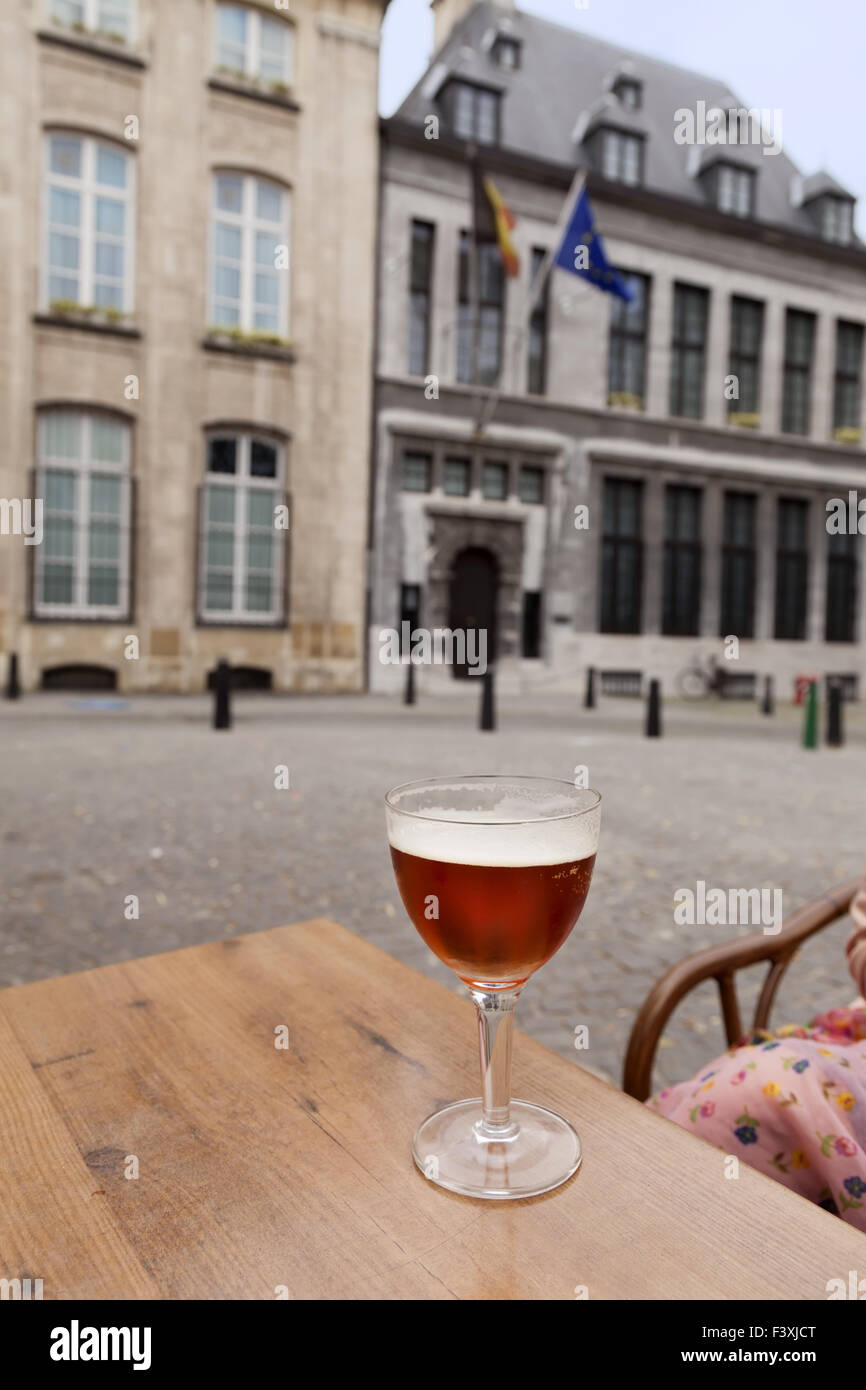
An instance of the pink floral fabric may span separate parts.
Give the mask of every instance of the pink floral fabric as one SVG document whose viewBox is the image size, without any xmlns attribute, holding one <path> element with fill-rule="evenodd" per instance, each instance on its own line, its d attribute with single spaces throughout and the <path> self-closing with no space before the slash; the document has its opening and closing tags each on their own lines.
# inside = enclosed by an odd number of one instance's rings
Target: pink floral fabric
<svg viewBox="0 0 866 1390">
<path fill-rule="evenodd" d="M 789 1025 L 774 1032 L 755 1032 L 703 1069 L 697 1077 L 661 1091 L 647 1103 L 651 1108 L 767 1174 L 866 1232 L 866 1005 L 860 998 L 849 1008 L 835 1008 L 814 1019 L 808 1027 Z M 851 970 L 862 994 L 866 994 L 866 880 L 851 906 L 854 929 L 846 949 Z"/>
</svg>

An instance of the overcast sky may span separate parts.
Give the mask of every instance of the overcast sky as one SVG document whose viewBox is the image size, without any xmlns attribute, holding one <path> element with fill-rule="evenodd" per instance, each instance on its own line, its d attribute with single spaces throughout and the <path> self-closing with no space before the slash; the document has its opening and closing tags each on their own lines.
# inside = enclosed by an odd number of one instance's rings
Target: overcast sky
<svg viewBox="0 0 866 1390">
<path fill-rule="evenodd" d="M 712 5 L 695 0 L 589 0 L 587 8 L 578 9 L 572 0 L 521 0 L 520 8 L 607 40 L 723 79 L 745 105 L 781 110 L 784 152 L 807 174 L 824 167 L 859 199 L 858 232 L 866 240 L 866 123 L 863 112 L 863 95 L 866 90 L 866 0 L 726 0 Z M 391 113 L 427 66 L 432 53 L 433 27 L 428 0 L 391 0 L 383 31 L 380 103 L 383 114 Z"/>
</svg>

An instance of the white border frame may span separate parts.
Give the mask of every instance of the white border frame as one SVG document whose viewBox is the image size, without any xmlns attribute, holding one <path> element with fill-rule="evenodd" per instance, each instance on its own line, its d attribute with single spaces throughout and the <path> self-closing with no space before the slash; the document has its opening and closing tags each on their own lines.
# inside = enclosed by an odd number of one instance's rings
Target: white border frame
<svg viewBox="0 0 866 1390">
<path fill-rule="evenodd" d="M 295 25 L 287 15 L 274 10 L 273 14 L 265 14 L 263 10 L 253 5 L 238 3 L 234 0 L 216 0 L 213 7 L 212 30 L 212 69 L 218 76 L 221 68 L 220 59 L 219 12 L 226 7 L 245 11 L 248 23 L 247 37 L 244 46 L 244 64 L 242 69 L 238 69 L 246 78 L 263 83 L 282 83 L 289 88 L 293 86 L 295 67 Z M 287 30 L 285 55 L 286 61 L 285 71 L 280 78 L 266 79 L 261 76 L 261 31 L 263 18 L 272 19 Z"/>
<path fill-rule="evenodd" d="M 196 612 L 199 621 L 209 626 L 276 626 L 285 620 L 285 585 L 287 538 L 290 532 L 275 528 L 275 564 L 272 570 L 274 602 L 268 610 L 247 610 L 240 606 L 247 569 L 245 551 L 247 531 L 247 499 L 250 489 L 272 494 L 275 506 L 288 504 L 286 484 L 286 447 L 284 442 L 263 430 L 234 429 L 230 426 L 224 429 L 207 429 L 204 440 L 205 456 L 204 476 L 200 494 L 198 523 L 199 534 Z M 207 550 L 208 521 L 205 513 L 208 487 L 231 487 L 235 489 L 236 503 L 233 525 L 232 590 L 232 608 L 215 610 L 206 608 Z M 208 448 L 211 441 L 220 438 L 233 438 L 236 442 L 237 471 L 233 474 L 211 473 L 207 469 Z M 273 479 L 252 477 L 250 473 L 251 444 L 255 440 L 276 449 L 276 474 Z"/>
<path fill-rule="evenodd" d="M 278 229 L 278 245 L 286 245 L 288 253 L 288 267 L 278 272 L 279 297 L 276 336 L 288 340 L 290 323 L 290 284 L 292 273 L 291 221 L 292 205 L 291 189 L 277 179 L 229 166 L 211 168 L 208 221 L 208 241 L 207 326 L 209 330 L 231 332 L 234 327 L 248 334 L 269 333 L 267 329 L 256 328 L 252 321 L 254 310 L 252 295 L 255 274 L 254 243 L 256 231 L 272 231 L 276 224 L 261 223 L 254 215 L 256 186 L 261 182 L 278 190 L 283 200 L 283 217 Z M 240 290 L 240 320 L 237 325 L 221 324 L 217 318 L 215 301 L 216 227 L 218 217 L 229 225 L 238 227 L 241 233 Z M 221 177 L 233 177 L 242 179 L 242 210 L 240 214 L 229 213 L 217 208 L 217 180 Z"/>
<path fill-rule="evenodd" d="M 42 182 L 42 226 L 40 268 L 40 306 L 43 312 L 50 312 L 51 298 L 49 294 L 50 265 L 49 254 L 51 227 L 49 216 L 51 186 L 78 193 L 81 200 L 81 217 L 78 228 L 80 242 L 78 303 L 85 307 L 94 306 L 95 200 L 97 196 L 110 196 L 124 203 L 126 214 L 126 233 L 122 241 L 124 249 L 123 303 L 119 312 L 127 317 L 133 312 L 136 266 L 137 171 L 134 154 L 120 142 L 71 128 L 48 126 L 43 129 Z M 56 174 L 50 167 L 50 142 L 55 137 L 76 139 L 81 142 L 81 178 Z M 125 157 L 128 185 L 123 189 L 95 183 L 96 151 L 101 145 Z M 104 313 L 106 306 L 101 306 L 97 313 Z"/>
<path fill-rule="evenodd" d="M 37 423 L 36 494 L 44 498 L 44 478 L 46 470 L 53 469 L 75 473 L 76 480 L 76 541 L 73 559 L 73 602 L 69 604 L 43 602 L 40 597 L 45 562 L 44 541 L 35 551 L 33 577 L 33 613 L 38 618 L 108 620 L 122 619 L 131 615 L 132 488 L 131 460 L 132 454 L 132 427 L 129 421 L 101 411 L 75 405 L 40 408 Z M 90 605 L 86 598 L 90 564 L 88 551 L 90 511 L 89 491 L 83 489 L 94 475 L 118 476 L 121 480 L 120 535 L 118 562 L 118 603 L 114 605 Z M 81 448 L 77 460 L 47 457 L 44 445 L 47 421 L 51 415 L 76 415 L 81 423 Z M 90 460 L 90 444 L 92 421 L 97 418 L 108 418 L 121 427 L 123 442 L 123 456 L 120 464 Z"/>
</svg>

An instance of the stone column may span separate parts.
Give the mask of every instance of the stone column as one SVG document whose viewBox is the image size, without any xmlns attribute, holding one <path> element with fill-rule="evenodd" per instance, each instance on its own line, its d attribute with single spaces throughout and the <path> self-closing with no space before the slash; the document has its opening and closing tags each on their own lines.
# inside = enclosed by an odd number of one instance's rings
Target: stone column
<svg viewBox="0 0 866 1390">
<path fill-rule="evenodd" d="M 823 495 L 817 495 L 811 498 L 808 526 L 808 581 L 806 627 L 806 641 L 818 643 L 824 641 L 826 609 L 827 561 L 827 545 L 826 514 Z"/>
<path fill-rule="evenodd" d="M 701 522 L 702 564 L 702 590 L 700 608 L 699 632 L 702 637 L 718 638 L 720 627 L 721 577 L 721 553 L 723 534 L 724 497 L 722 485 L 714 479 L 708 479 L 703 491 Z"/>
<path fill-rule="evenodd" d="M 775 604 L 776 538 L 776 495 L 774 490 L 761 487 L 757 502 L 756 541 L 757 546 L 756 593 L 754 636 L 756 640 L 772 640 L 774 636 Z"/>
<path fill-rule="evenodd" d="M 662 477 L 654 470 L 645 476 L 642 525 L 643 549 L 643 597 L 641 617 L 641 629 L 644 634 L 657 635 L 661 632 L 661 615 L 663 576 L 664 483 Z"/>
<path fill-rule="evenodd" d="M 824 313 L 817 316 L 812 376 L 812 406 L 810 420 L 810 437 L 822 442 L 832 439 L 835 359 L 835 322 L 831 315 Z"/>
<path fill-rule="evenodd" d="M 673 277 L 662 273 L 654 273 L 650 291 L 650 318 L 647 341 L 646 384 L 646 410 L 650 416 L 667 416 L 669 412 L 669 383 L 673 304 Z"/>
<path fill-rule="evenodd" d="M 730 303 L 728 294 L 714 289 L 709 298 L 704 389 L 704 419 L 708 425 L 720 427 L 726 423 L 727 403 L 724 393 L 724 384 L 728 369 L 728 343 Z"/>
<path fill-rule="evenodd" d="M 771 298 L 765 306 L 760 383 L 761 398 L 760 403 L 761 427 L 765 432 L 778 433 L 781 425 L 785 310 L 784 304 Z"/>
<path fill-rule="evenodd" d="M 574 584 L 573 631 L 584 634 L 597 632 L 599 627 L 601 540 L 603 525 L 603 493 L 602 482 L 603 466 L 587 454 L 580 443 L 576 443 L 564 480 L 561 540 L 556 551 L 572 571 Z M 574 507 L 580 505 L 589 506 L 588 529 L 574 529 Z"/>
<path fill-rule="evenodd" d="M 430 332 L 430 372 L 438 377 L 441 382 L 453 382 L 456 378 L 457 349 L 458 273 L 460 215 L 450 215 L 444 207 L 437 223 L 435 235 Z M 408 295 L 407 291 L 403 313 L 408 316 Z"/>
</svg>

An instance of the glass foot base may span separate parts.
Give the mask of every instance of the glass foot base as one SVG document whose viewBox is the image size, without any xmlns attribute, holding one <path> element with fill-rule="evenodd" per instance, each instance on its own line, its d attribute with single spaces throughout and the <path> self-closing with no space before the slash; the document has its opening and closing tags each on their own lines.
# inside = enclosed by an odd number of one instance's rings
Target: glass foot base
<svg viewBox="0 0 866 1390">
<path fill-rule="evenodd" d="M 429 1180 L 449 1190 L 472 1197 L 500 1200 L 534 1197 L 558 1187 L 578 1169 L 581 1161 L 581 1147 L 579 1137 L 569 1123 L 548 1109 L 522 1101 L 510 1102 L 511 1130 L 502 1136 L 488 1137 L 482 1130 L 482 1100 L 471 1099 L 454 1103 L 429 1116 L 417 1129 L 412 1150 L 416 1165 Z"/>
</svg>

